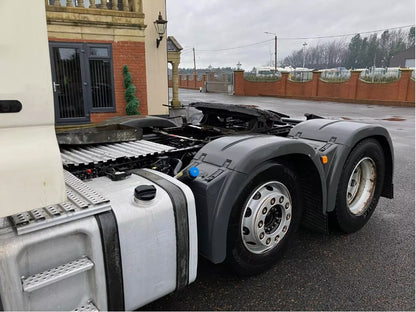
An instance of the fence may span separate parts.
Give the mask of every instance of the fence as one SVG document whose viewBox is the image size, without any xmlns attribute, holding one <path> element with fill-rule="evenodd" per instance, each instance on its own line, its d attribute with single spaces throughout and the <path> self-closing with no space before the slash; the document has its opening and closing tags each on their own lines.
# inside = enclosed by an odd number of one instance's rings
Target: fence
<svg viewBox="0 0 416 312">
<path fill-rule="evenodd" d="M 244 73 L 244 77 L 247 81 L 260 82 L 269 82 L 276 81 L 280 80 L 282 76 L 280 72 L 277 72 L 270 75 L 265 75 L 253 73 L 249 72 L 251 73 Z"/>
<path fill-rule="evenodd" d="M 292 71 L 294 72 L 290 72 L 288 76 L 288 79 L 293 82 L 307 82 L 312 80 L 313 75 L 312 71 Z"/>
<path fill-rule="evenodd" d="M 206 92 L 227 93 L 228 93 L 232 94 L 233 88 L 232 90 L 233 84 L 233 73 L 207 73 L 206 77 L 206 81 L 205 90 Z"/>
<path fill-rule="evenodd" d="M 361 81 L 376 83 L 374 82 L 381 83 L 388 83 L 396 81 L 400 79 L 400 76 L 401 72 L 399 68 L 373 68 L 369 69 L 366 69 L 361 72 L 360 77 Z"/>
<path fill-rule="evenodd" d="M 202 89 L 207 92 L 227 93 L 232 94 L 233 92 L 233 73 L 214 73 L 209 72 L 203 75 L 195 75 L 179 74 L 179 88 L 192 89 Z M 168 85 L 172 88 L 172 79 L 173 78 L 169 77 Z"/>
<path fill-rule="evenodd" d="M 325 74 L 321 80 L 322 72 L 316 71 L 311 73 L 312 79 L 306 82 L 293 81 L 289 79 L 289 73 L 282 73 L 282 79 L 270 82 L 257 82 L 249 81 L 244 78 L 244 71 L 234 71 L 234 91 L 235 95 L 255 96 L 270 96 L 302 99 L 311 100 L 320 100 L 361 103 L 374 104 L 415 106 L 415 81 L 411 78 L 413 74 L 411 69 L 401 69 L 399 79 L 388 83 L 372 82 L 367 82 L 360 79 L 361 70 L 351 71 L 349 80 L 341 82 L 335 81 L 325 81 Z"/>
<path fill-rule="evenodd" d="M 351 79 L 351 74 L 350 70 L 344 69 L 340 69 L 338 70 L 326 70 L 322 71 L 320 76 L 320 80 L 326 82 L 345 82 Z"/>
<path fill-rule="evenodd" d="M 200 89 L 205 87 L 206 75 L 194 75 L 180 74 L 179 77 L 179 88 L 194 89 Z M 169 77 L 169 87 L 172 87 L 172 79 L 173 78 Z"/>
</svg>

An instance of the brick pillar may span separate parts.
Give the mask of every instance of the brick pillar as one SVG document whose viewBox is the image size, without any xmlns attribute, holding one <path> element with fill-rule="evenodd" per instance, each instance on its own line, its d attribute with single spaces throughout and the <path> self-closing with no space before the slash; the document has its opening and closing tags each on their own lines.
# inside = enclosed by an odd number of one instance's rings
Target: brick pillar
<svg viewBox="0 0 416 312">
<path fill-rule="evenodd" d="M 312 86 L 312 90 L 311 95 L 312 97 L 316 97 L 318 96 L 319 88 L 319 81 L 321 73 L 320 71 L 313 71 Z"/>
<path fill-rule="evenodd" d="M 193 88 L 196 89 L 197 87 L 197 76 L 195 72 L 193 75 Z"/>
<path fill-rule="evenodd" d="M 398 99 L 396 100 L 402 101 L 406 101 L 409 87 L 409 83 L 411 82 L 411 77 L 412 69 L 401 69 L 401 76 L 399 81 L 398 92 Z"/>
<path fill-rule="evenodd" d="M 189 75 L 186 75 L 186 88 L 189 88 Z"/>
<path fill-rule="evenodd" d="M 362 70 L 352 70 L 351 72 L 350 83 L 351 81 L 350 88 L 348 91 L 348 98 L 352 99 L 356 99 L 357 97 L 358 88 L 359 78 L 361 71 Z"/>
<path fill-rule="evenodd" d="M 234 94 L 236 95 L 243 96 L 245 95 L 244 86 L 244 70 L 235 70 L 234 73 Z"/>
<path fill-rule="evenodd" d="M 282 96 L 286 96 L 287 94 L 287 85 L 289 73 L 288 72 L 284 72 L 283 71 L 281 80 L 282 82 L 282 87 L 281 94 Z"/>
<path fill-rule="evenodd" d="M 207 80 L 206 74 L 203 74 L 202 77 L 202 88 L 205 88 L 206 86 L 206 78 Z"/>
<path fill-rule="evenodd" d="M 407 96 L 405 101 L 412 102 L 414 107 L 415 102 L 415 80 L 411 78 L 410 78 L 409 82 Z"/>
</svg>

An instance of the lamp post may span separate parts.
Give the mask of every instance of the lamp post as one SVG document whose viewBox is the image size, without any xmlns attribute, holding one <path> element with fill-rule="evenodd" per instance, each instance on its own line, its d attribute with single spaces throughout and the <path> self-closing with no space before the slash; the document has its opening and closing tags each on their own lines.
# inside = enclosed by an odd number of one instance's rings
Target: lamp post
<svg viewBox="0 0 416 312">
<path fill-rule="evenodd" d="M 157 33 L 159 37 L 156 39 L 157 47 L 158 48 L 163 38 L 163 36 L 166 30 L 167 22 L 168 21 L 164 20 L 161 14 L 161 12 L 159 12 L 158 18 L 154 23 L 156 30 Z"/>
<path fill-rule="evenodd" d="M 275 67 L 274 65 L 275 69 L 275 76 L 277 72 L 277 34 L 275 33 L 268 32 L 264 32 L 265 34 L 269 34 L 274 35 L 275 47 L 275 63 L 274 61 L 275 65 L 274 63 Z"/>
<path fill-rule="evenodd" d="M 307 45 L 307 43 L 305 42 L 301 45 L 303 45 L 303 64 L 302 68 L 305 68 L 305 49 Z"/>
</svg>

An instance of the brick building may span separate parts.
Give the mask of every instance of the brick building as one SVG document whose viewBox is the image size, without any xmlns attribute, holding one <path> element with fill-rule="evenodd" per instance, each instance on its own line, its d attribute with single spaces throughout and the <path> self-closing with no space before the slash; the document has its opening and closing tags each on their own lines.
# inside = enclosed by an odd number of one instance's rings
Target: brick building
<svg viewBox="0 0 416 312">
<path fill-rule="evenodd" d="M 70 124 L 98 122 L 114 116 L 125 115 L 126 102 L 124 98 L 124 92 L 122 68 L 128 65 L 140 104 L 139 111 L 143 114 L 167 114 L 167 109 L 163 104 L 168 104 L 167 57 L 166 36 L 157 44 L 156 39 L 159 37 L 153 24 L 160 13 L 166 20 L 166 4 L 164 0 L 45 0 L 55 106 L 55 123 L 60 124 Z"/>
</svg>

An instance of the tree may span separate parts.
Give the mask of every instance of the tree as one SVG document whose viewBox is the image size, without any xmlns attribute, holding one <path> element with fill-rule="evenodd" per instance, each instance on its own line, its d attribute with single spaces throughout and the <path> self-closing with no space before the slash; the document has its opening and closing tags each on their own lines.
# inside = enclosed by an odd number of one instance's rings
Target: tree
<svg viewBox="0 0 416 312">
<path fill-rule="evenodd" d="M 376 64 L 378 52 L 378 41 L 377 34 L 371 34 L 368 41 L 368 47 L 367 52 L 366 63 L 365 67 L 367 67 L 373 65 L 373 66 Z"/>
<path fill-rule="evenodd" d="M 305 50 L 305 66 L 309 68 L 313 68 L 317 69 L 339 67 L 356 68 L 362 68 L 374 66 L 379 67 L 388 67 L 392 56 L 410 47 L 414 46 L 415 40 L 415 28 L 412 26 L 407 34 L 401 30 L 393 31 L 384 31 L 380 37 L 375 33 L 363 38 L 360 34 L 354 35 L 348 44 L 342 40 L 320 43 L 314 46 L 310 45 Z M 297 67 L 302 66 L 303 56 L 303 50 L 301 49 L 292 52 L 289 56 L 284 59 L 284 63 Z"/>
<path fill-rule="evenodd" d="M 350 68 L 359 68 L 359 58 L 362 46 L 362 40 L 360 34 L 356 34 L 351 40 L 349 44 L 348 49 L 346 60 L 345 67 Z"/>
<path fill-rule="evenodd" d="M 125 98 L 127 103 L 126 108 L 126 114 L 129 115 L 140 115 L 140 113 L 138 110 L 139 105 L 139 101 L 137 97 L 135 96 L 136 88 L 132 82 L 132 77 L 130 73 L 127 65 L 123 66 L 124 86 L 126 89 L 125 94 Z"/>
<path fill-rule="evenodd" d="M 414 26 L 410 28 L 409 31 L 407 39 L 407 48 L 414 47 L 415 45 L 415 28 Z"/>
</svg>

